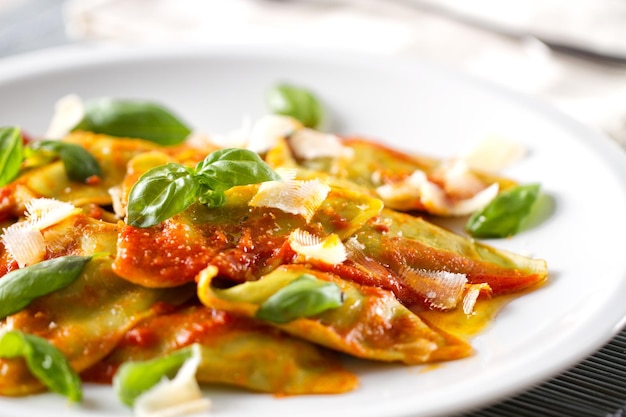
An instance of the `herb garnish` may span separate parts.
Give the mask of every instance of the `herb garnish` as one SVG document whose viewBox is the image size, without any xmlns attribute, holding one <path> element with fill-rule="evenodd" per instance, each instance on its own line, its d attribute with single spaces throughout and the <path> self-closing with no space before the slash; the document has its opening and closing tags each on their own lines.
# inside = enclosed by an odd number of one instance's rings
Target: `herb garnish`
<svg viewBox="0 0 626 417">
<path fill-rule="evenodd" d="M 539 195 L 540 189 L 540 184 L 530 184 L 528 185 L 522 185 L 502 192 L 484 208 L 474 213 L 468 221 L 465 228 L 473 237 L 480 238 L 498 238 L 511 236 L 517 234 L 522 223 L 530 213 L 533 206 Z"/>
<path fill-rule="evenodd" d="M 19 128 L 15 127 L 2 127 L 0 130 L 0 186 L 6 185 L 16 177 L 19 171 L 23 158 L 23 146 L 21 133 Z"/>
<path fill-rule="evenodd" d="M 129 406 L 134 405 L 136 399 L 142 394 L 150 389 L 165 377 L 172 378 L 187 360 L 191 359 L 195 355 L 200 355 L 198 345 L 191 345 L 163 356 L 148 360 L 142 361 L 131 361 L 123 363 L 114 376 L 113 381 L 113 386 L 120 400 L 125 404 Z"/>
<path fill-rule="evenodd" d="M 85 116 L 71 131 L 81 130 L 113 136 L 145 139 L 165 146 L 178 144 L 185 140 L 191 131 L 187 125 L 166 108 L 153 102 L 125 100 L 116 100 L 108 98 L 102 98 L 85 103 Z"/>
<path fill-rule="evenodd" d="M 286 84 L 280 84 L 275 86 L 268 92 L 267 101 L 271 112 L 278 114 L 290 116 L 298 120 L 306 127 L 315 128 L 320 124 L 323 114 L 322 106 L 316 96 L 308 90 L 297 86 Z"/>
<path fill-rule="evenodd" d="M 80 275 L 92 256 L 64 256 L 39 262 L 35 264 L 9 272 L 0 279 L 0 319 L 19 311 L 27 306 L 35 299 L 66 287 L 75 281 Z"/>
<path fill-rule="evenodd" d="M 256 318 L 266 321 L 280 324 L 289 322 L 299 318 L 314 316 L 327 310 L 340 307 L 343 303 L 343 295 L 341 289 L 334 283 L 317 279 L 313 276 L 308 274 L 302 274 L 301 276 L 280 289 L 267 299 L 259 308 L 256 313 Z"/>
<path fill-rule="evenodd" d="M 11 330 L 0 335 L 0 357 L 6 358 L 23 357 L 30 372 L 51 390 L 67 397 L 74 402 L 79 402 L 82 398 L 81 380 L 62 353 L 45 339 L 38 336 L 23 333 L 16 330 Z"/>
<path fill-rule="evenodd" d="M 131 189 L 127 208 L 128 224 L 138 227 L 151 227 L 183 211 L 196 201 L 211 207 L 218 207 L 225 203 L 225 191 L 235 186 L 245 185 L 280 179 L 279 175 L 272 170 L 256 153 L 246 149 L 228 148 L 213 152 L 193 168 L 177 163 L 170 163 L 156 167 L 143 174 Z"/>
<path fill-rule="evenodd" d="M 64 165 L 67 176 L 71 180 L 79 182 L 83 182 L 92 177 L 102 177 L 102 171 L 98 161 L 86 150 L 81 146 L 76 144 L 64 142 L 56 140 L 43 140 L 32 143 L 31 149 L 38 150 L 50 151 L 58 155 Z"/>
</svg>

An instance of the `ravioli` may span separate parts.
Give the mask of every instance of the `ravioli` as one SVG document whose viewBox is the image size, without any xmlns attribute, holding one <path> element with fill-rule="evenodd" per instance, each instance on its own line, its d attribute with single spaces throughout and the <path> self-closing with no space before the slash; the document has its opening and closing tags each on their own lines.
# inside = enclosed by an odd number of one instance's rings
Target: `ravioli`
<svg viewBox="0 0 626 417">
<path fill-rule="evenodd" d="M 277 291 L 305 274 L 309 274 L 320 280 L 332 282 L 339 286 L 343 295 L 343 303 L 340 307 L 326 311 L 311 317 L 302 317 L 284 324 L 271 324 L 288 333 L 301 338 L 360 358 L 390 362 L 400 362 L 411 365 L 444 360 L 458 359 L 472 354 L 472 348 L 466 342 L 426 325 L 420 318 L 401 305 L 390 292 L 373 287 L 365 287 L 342 279 L 337 276 L 308 268 L 302 265 L 284 265 L 256 281 L 245 283 L 224 290 L 216 289 L 212 285 L 217 269 L 209 267 L 200 274 L 198 288 L 199 298 L 206 306 L 233 312 L 252 318 L 256 317 L 259 307 Z"/>
<path fill-rule="evenodd" d="M 410 365 L 456 360 L 475 354 L 469 341 L 444 331 L 419 317 L 422 311 L 459 311 L 467 298 L 518 293 L 542 284 L 548 276 L 547 262 L 504 251 L 431 224 L 420 215 L 460 213 L 455 206 L 494 185 L 499 191 L 514 186 L 516 181 L 472 170 L 457 184 L 449 178 L 445 161 L 409 154 L 357 137 L 336 143 L 326 138 L 341 155 L 306 158 L 290 134 L 279 135 L 261 155 L 269 166 L 285 175 L 283 181 L 313 181 L 326 191 L 309 211 L 287 210 L 279 199 L 289 199 L 289 186 L 261 200 L 258 195 L 273 184 L 235 186 L 225 191 L 223 205 L 210 207 L 199 200 L 166 219 L 146 228 L 130 225 L 126 211 L 131 190 L 151 168 L 177 163 L 190 172 L 211 152 L 220 148 L 208 142 L 163 147 L 144 140 L 76 132 L 63 139 L 90 152 L 101 166 L 102 176 L 83 183 L 70 180 L 62 161 L 28 160 L 15 180 L 0 189 L 0 225 L 3 229 L 23 220 L 28 202 L 44 197 L 71 203 L 81 209 L 40 231 L 44 249 L 39 258 L 47 260 L 70 255 L 92 256 L 79 278 L 67 287 L 35 299 L 30 305 L 0 321 L 0 331 L 12 329 L 43 337 L 61 351 L 85 382 L 110 383 L 117 369 L 125 362 L 153 359 L 192 344 L 201 345 L 202 359 L 195 377 L 203 384 L 223 384 L 261 392 L 288 395 L 344 393 L 358 388 L 358 376 L 344 369 L 341 357 L 348 355 L 363 360 Z M 259 316 L 258 312 L 271 297 L 304 275 L 340 290 L 341 304 L 279 323 Z M 45 388 L 29 371 L 23 359 L 0 359 L 0 395 L 19 396 L 41 391 Z M 439 187 L 444 205 L 435 207 L 403 183 L 420 174 L 431 187 Z M 0 276 L 25 266 L 0 242 Z M 325 251 L 324 245 L 332 246 L 332 256 Z"/>
<path fill-rule="evenodd" d="M 128 361 L 145 360 L 167 354 L 195 343 L 201 344 L 202 360 L 196 373 L 197 381 L 206 384 L 224 384 L 249 389 L 255 391 L 287 395 L 328 394 L 347 392 L 357 387 L 358 383 L 356 376 L 344 369 L 336 355 L 251 319 L 236 316 L 226 311 L 195 305 L 146 319 L 127 332 L 123 340 L 114 351 L 95 366 L 83 373 L 83 379 L 109 383 L 114 373 L 121 364 Z"/>
<path fill-rule="evenodd" d="M 9 316 L 0 322 L 0 330 L 19 330 L 26 333 L 44 337 L 65 355 L 74 369 L 79 372 L 93 366 L 115 348 L 126 332 L 142 319 L 155 314 L 159 306 L 166 304 L 180 304 L 193 296 L 193 287 L 182 287 L 168 291 L 151 289 L 135 285 L 116 276 L 110 269 L 111 258 L 104 257 L 91 260 L 78 280 L 68 287 L 37 299 L 31 305 L 19 312 Z M 0 395 L 17 396 L 29 394 L 43 390 L 43 385 L 31 375 L 22 359 L 0 359 Z"/>
</svg>

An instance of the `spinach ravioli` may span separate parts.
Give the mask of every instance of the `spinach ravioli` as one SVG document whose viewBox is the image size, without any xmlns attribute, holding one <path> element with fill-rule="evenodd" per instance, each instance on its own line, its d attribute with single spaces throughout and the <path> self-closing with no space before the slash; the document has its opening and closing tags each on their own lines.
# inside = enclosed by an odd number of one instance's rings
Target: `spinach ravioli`
<svg viewBox="0 0 626 417">
<path fill-rule="evenodd" d="M 274 116 L 263 123 L 278 123 L 287 129 L 267 129 L 263 141 L 229 149 L 216 145 L 209 137 L 164 144 L 140 138 L 126 138 L 76 129 L 58 142 L 80 147 L 99 167 L 81 181 L 68 175 L 68 162 L 49 150 L 66 149 L 61 145 L 48 145 L 22 154 L 19 171 L 0 188 L 0 222 L 3 232 L 0 248 L 0 298 L 7 313 L 0 317 L 0 334 L 16 332 L 41 338 L 59 351 L 82 382 L 110 384 L 124 364 L 157 359 L 194 345 L 201 356 L 194 376 L 201 385 L 225 384 L 255 391 L 285 395 L 336 394 L 358 389 L 358 377 L 341 364 L 346 354 L 361 360 L 388 362 L 391 367 L 457 360 L 476 354 L 464 333 L 438 325 L 434 317 L 453 315 L 469 322 L 481 303 L 534 288 L 547 279 L 547 262 L 498 249 L 430 222 L 432 216 L 468 216 L 499 194 L 516 186 L 515 181 L 427 157 L 414 155 L 362 138 L 343 138 L 306 127 L 288 116 Z M 40 392 L 55 386 L 38 377 L 32 348 L 20 356 L 0 342 L 0 396 L 21 396 Z M 72 257 L 81 257 L 80 271 L 55 287 Z M 35 266 L 56 258 L 60 266 L 54 271 Z"/>
</svg>

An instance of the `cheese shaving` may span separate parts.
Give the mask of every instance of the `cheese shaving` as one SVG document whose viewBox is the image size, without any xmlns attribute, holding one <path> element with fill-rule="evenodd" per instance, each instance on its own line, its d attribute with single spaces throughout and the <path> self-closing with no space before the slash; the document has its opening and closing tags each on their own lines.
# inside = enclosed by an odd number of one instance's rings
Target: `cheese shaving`
<svg viewBox="0 0 626 417">
<path fill-rule="evenodd" d="M 35 198 L 26 203 L 27 221 L 35 228 L 41 230 L 58 223 L 74 214 L 75 214 L 81 211 L 70 203 L 50 198 Z"/>
<path fill-rule="evenodd" d="M 275 147 L 279 139 L 287 137 L 302 127 L 301 123 L 291 117 L 278 115 L 266 115 L 259 119 L 252 127 L 249 133 L 247 148 L 248 149 L 258 153 L 264 153 Z"/>
<path fill-rule="evenodd" d="M 401 277 L 403 282 L 430 302 L 434 307 L 446 310 L 455 308 L 461 299 L 467 281 L 466 274 L 454 273 L 446 271 L 437 271 L 420 269 L 416 269 L 406 266 L 400 272 Z"/>
<path fill-rule="evenodd" d="M 383 185 L 376 188 L 376 192 L 385 201 L 386 205 L 396 209 L 407 210 L 418 208 L 426 208 L 430 213 L 438 215 L 459 216 L 468 215 L 484 207 L 498 195 L 499 185 L 495 183 L 466 199 L 452 200 L 448 197 L 444 189 L 437 184 L 430 181 L 423 171 L 416 170 L 409 177 L 397 182 Z"/>
<path fill-rule="evenodd" d="M 463 310 L 466 315 L 470 315 L 473 314 L 475 304 L 480 293 L 480 290 L 475 288 L 471 288 L 465 295 L 463 299 L 462 306 L 463 304 Z"/>
<path fill-rule="evenodd" d="M 185 142 L 190 146 L 200 149 L 206 149 L 207 146 L 217 146 L 221 148 L 228 148 L 233 147 L 240 148 L 244 148 L 248 142 L 252 124 L 249 117 L 244 117 L 240 127 L 225 133 L 205 133 L 197 131 L 192 132 L 186 139 Z"/>
<path fill-rule="evenodd" d="M 302 257 L 304 261 L 315 260 L 323 262 L 327 264 L 334 265 L 339 264 L 345 261 L 347 257 L 345 248 L 338 235 L 332 234 L 323 239 L 306 231 L 299 229 L 295 229 L 290 235 L 288 240 L 291 247 L 296 253 Z"/>
<path fill-rule="evenodd" d="M 26 220 L 15 223 L 4 230 L 1 239 L 7 251 L 18 264 L 19 268 L 36 263 L 44 259 L 46 252 L 46 243 L 41 232 L 44 229 L 60 222 L 72 215 L 81 211 L 69 203 L 49 198 L 38 198 L 29 200 L 26 204 Z"/>
<path fill-rule="evenodd" d="M 364 270 L 373 275 L 381 278 L 390 276 L 392 274 L 384 266 L 372 258 L 367 256 L 364 251 L 365 247 L 355 236 L 346 241 L 345 245 L 347 252 L 347 258 L 364 269 Z"/>
<path fill-rule="evenodd" d="M 85 112 L 83 103 L 79 96 L 71 94 L 63 97 L 56 102 L 54 109 L 54 113 L 49 126 L 45 135 L 46 138 L 53 139 L 59 139 L 64 137 L 83 119 Z"/>
<path fill-rule="evenodd" d="M 18 264 L 20 268 L 37 263 L 44 259 L 46 252 L 46 244 L 42 234 L 39 230 L 31 228 L 29 224 L 23 223 L 17 223 L 10 227 L 4 230 L 2 237 L 2 241 L 7 251 Z"/>
<path fill-rule="evenodd" d="M 465 155 L 462 159 L 472 168 L 478 170 L 490 172 L 497 172 L 506 168 L 524 157 L 528 150 L 521 144 L 496 136 L 491 136 L 486 138 L 477 146 Z"/>
<path fill-rule="evenodd" d="M 122 187 L 119 185 L 112 187 L 107 190 L 111 198 L 113 211 L 114 211 L 116 218 L 121 219 L 126 216 L 126 206 L 123 200 L 124 193 Z"/>
<path fill-rule="evenodd" d="M 204 411 L 210 409 L 210 399 L 204 398 L 196 380 L 195 375 L 197 369 L 201 361 L 201 354 L 199 345 L 192 345 L 193 354 L 182 366 L 175 377 L 171 380 L 165 378 L 149 390 L 141 394 L 136 400 L 134 406 L 134 412 L 137 417 L 177 417 L 185 414 L 189 414 Z"/>
<path fill-rule="evenodd" d="M 485 188 L 485 184 L 470 168 L 463 160 L 455 159 L 442 163 L 438 170 L 440 172 L 444 190 L 448 195 L 452 195 L 458 198 L 467 198 L 476 194 Z"/>
<path fill-rule="evenodd" d="M 463 311 L 466 315 L 470 315 L 474 313 L 474 308 L 478 298 L 481 293 L 484 293 L 490 296 L 492 292 L 491 288 L 488 284 L 484 283 L 477 284 L 471 284 L 467 286 L 465 294 L 462 303 Z"/>
<path fill-rule="evenodd" d="M 325 133 L 309 128 L 304 128 L 293 133 L 290 138 L 289 143 L 296 157 L 303 159 L 312 159 L 324 157 L 342 158 L 351 159 L 354 154 L 353 149 L 343 145 L 340 140 L 336 135 Z"/>
<path fill-rule="evenodd" d="M 468 215 L 483 208 L 493 200 L 498 195 L 499 189 L 499 183 L 493 183 L 488 187 L 473 196 L 473 197 L 455 202 L 449 211 L 449 215 L 459 216 Z"/>
<path fill-rule="evenodd" d="M 267 207 L 276 208 L 288 213 L 299 215 L 305 218 L 308 223 L 326 198 L 330 191 L 330 187 L 316 179 L 312 180 L 305 180 L 271 181 L 262 183 L 259 188 L 256 194 L 248 204 L 252 207 Z"/>
</svg>

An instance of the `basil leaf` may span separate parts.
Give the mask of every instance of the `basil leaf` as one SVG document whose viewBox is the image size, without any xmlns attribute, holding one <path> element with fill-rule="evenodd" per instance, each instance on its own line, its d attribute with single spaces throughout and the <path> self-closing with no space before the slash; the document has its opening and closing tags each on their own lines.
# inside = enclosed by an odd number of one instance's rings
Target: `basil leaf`
<svg viewBox="0 0 626 417">
<path fill-rule="evenodd" d="M 127 362 L 122 364 L 114 376 L 113 381 L 113 386 L 120 400 L 127 405 L 131 407 L 140 395 L 154 386 L 164 377 L 172 378 L 188 359 L 190 359 L 194 353 L 191 346 L 175 351 L 167 355 L 153 359 L 144 361 Z"/>
<path fill-rule="evenodd" d="M 170 163 L 152 169 L 141 176 L 131 189 L 127 208 L 129 224 L 138 227 L 151 227 L 183 211 L 197 201 L 212 207 L 224 205 L 226 197 L 223 192 L 235 186 L 251 184 L 271 180 L 279 180 L 280 176 L 273 171 L 256 153 L 248 150 L 231 148 L 214 151 L 194 168 L 189 168 L 177 163 Z"/>
<path fill-rule="evenodd" d="M 24 157 L 23 154 L 23 144 L 20 129 L 16 127 L 2 127 L 0 130 L 0 186 L 6 185 L 16 177 L 19 172 L 20 166 Z"/>
<path fill-rule="evenodd" d="M 226 196 L 224 192 L 218 192 L 211 190 L 203 190 L 198 199 L 199 202 L 209 207 L 219 207 L 223 206 L 226 202 Z"/>
<path fill-rule="evenodd" d="M 314 316 L 327 310 L 340 307 L 343 303 L 343 296 L 341 290 L 336 284 L 318 279 L 308 274 L 303 274 L 298 278 L 282 288 L 271 296 L 261 305 L 256 314 L 256 318 L 266 321 L 277 323 L 286 323 L 299 318 Z"/>
<path fill-rule="evenodd" d="M 216 151 L 210 154 L 196 166 L 196 170 L 198 177 L 198 181 L 213 191 L 222 192 L 236 186 L 258 183 L 273 180 L 279 180 L 282 178 L 276 173 L 262 160 L 258 154 L 250 150 L 234 148 L 229 148 Z"/>
<path fill-rule="evenodd" d="M 34 299 L 66 287 L 75 281 L 82 272 L 86 264 L 91 258 L 90 256 L 64 256 L 43 261 L 24 268 L 14 270 L 4 275 L 0 280 L 0 319 L 19 311 L 30 304 Z"/>
<path fill-rule="evenodd" d="M 23 333 L 15 330 L 5 332 L 0 337 L 0 357 L 10 358 L 17 357 L 23 357 L 30 372 L 51 390 L 67 397 L 72 401 L 79 402 L 82 398 L 81 380 L 62 353 L 45 339 L 37 336 Z"/>
<path fill-rule="evenodd" d="M 106 134 L 112 136 L 138 138 L 148 140 L 161 145 L 173 145 L 181 143 L 191 132 L 190 128 L 167 109 L 155 103 L 140 101 L 115 100 L 107 98 L 102 98 L 85 104 L 85 116 L 72 130 L 84 130 L 96 133 Z"/>
<path fill-rule="evenodd" d="M 471 216 L 465 227 L 471 236 L 478 238 L 496 238 L 512 236 L 518 232 L 523 221 L 529 214 L 533 206 L 539 195 L 540 189 L 540 184 L 532 184 L 514 187 L 501 193 L 485 207 Z"/>
<path fill-rule="evenodd" d="M 102 171 L 98 161 L 89 152 L 79 145 L 75 144 L 52 140 L 47 140 L 34 143 L 32 148 L 36 150 L 47 150 L 58 154 L 64 165 L 68 178 L 74 181 L 80 182 L 84 182 L 91 177 L 102 177 Z"/>
<path fill-rule="evenodd" d="M 298 120 L 304 125 L 311 128 L 315 128 L 320 123 L 323 113 L 321 104 L 315 96 L 309 91 L 303 88 L 287 84 L 280 84 L 275 86 L 268 92 L 267 101 L 271 112 L 284 115 L 290 116 Z"/>
<path fill-rule="evenodd" d="M 194 177 L 193 170 L 177 163 L 169 163 L 151 169 L 142 175 L 131 189 L 127 208 L 128 224 L 138 227 L 149 227 L 157 224 L 183 211 L 197 200 L 198 192 L 198 184 Z"/>
</svg>

